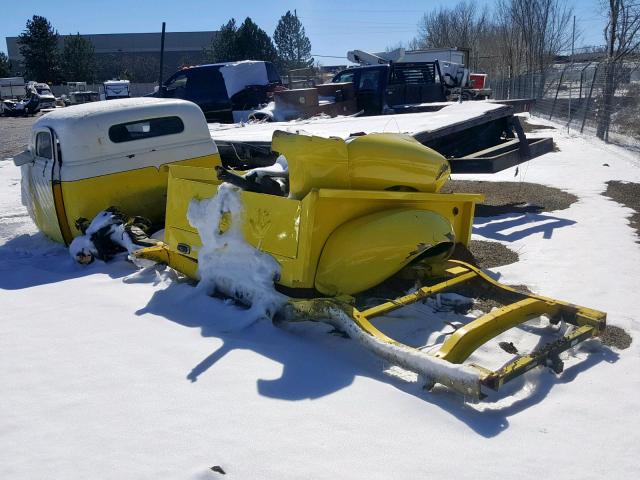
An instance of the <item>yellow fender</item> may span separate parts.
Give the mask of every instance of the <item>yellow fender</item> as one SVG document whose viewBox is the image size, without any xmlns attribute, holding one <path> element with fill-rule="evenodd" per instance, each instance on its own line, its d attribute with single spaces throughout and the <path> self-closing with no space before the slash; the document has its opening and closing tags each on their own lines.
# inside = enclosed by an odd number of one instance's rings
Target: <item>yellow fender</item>
<svg viewBox="0 0 640 480">
<path fill-rule="evenodd" d="M 315 288 L 324 295 L 351 295 L 365 290 L 379 284 L 413 261 L 437 254 L 438 261 L 444 261 L 450 255 L 455 243 L 454 231 L 450 221 L 435 212 L 405 208 L 381 211 L 363 216 L 345 223 L 338 227 L 328 238 L 321 253 L 315 279 Z"/>
</svg>

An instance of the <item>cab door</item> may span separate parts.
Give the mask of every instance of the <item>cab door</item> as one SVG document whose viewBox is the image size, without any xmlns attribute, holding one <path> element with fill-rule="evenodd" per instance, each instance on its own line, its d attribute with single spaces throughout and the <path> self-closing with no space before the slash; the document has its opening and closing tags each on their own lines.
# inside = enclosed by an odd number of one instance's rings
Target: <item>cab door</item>
<svg viewBox="0 0 640 480">
<path fill-rule="evenodd" d="M 229 123 L 233 122 L 232 108 L 232 103 L 227 94 L 224 78 L 218 68 L 208 67 L 190 69 L 186 92 L 186 99 L 195 103 L 201 108 L 207 120 L 212 121 L 225 122 Z"/>
<path fill-rule="evenodd" d="M 386 70 L 384 66 L 380 68 L 367 68 L 362 70 L 357 81 L 357 106 L 358 110 L 363 110 L 365 115 L 378 115 L 382 113 L 383 107 L 383 98 L 384 86 L 382 80 Z"/>
<path fill-rule="evenodd" d="M 63 237 L 59 223 L 53 189 L 53 177 L 57 154 L 53 132 L 46 127 L 35 131 L 34 154 L 34 161 L 28 165 L 29 192 L 31 200 L 33 220 L 41 231 L 55 241 L 64 243 Z"/>
</svg>

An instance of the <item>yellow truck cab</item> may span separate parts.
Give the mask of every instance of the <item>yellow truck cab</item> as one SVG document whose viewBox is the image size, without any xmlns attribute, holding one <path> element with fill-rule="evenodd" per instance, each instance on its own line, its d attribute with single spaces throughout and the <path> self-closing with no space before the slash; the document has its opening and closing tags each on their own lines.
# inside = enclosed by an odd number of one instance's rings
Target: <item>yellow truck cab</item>
<svg viewBox="0 0 640 480">
<path fill-rule="evenodd" d="M 22 167 L 22 182 L 23 200 L 38 228 L 54 240 L 68 244 L 79 233 L 74 224 L 79 217 L 92 218 L 101 210 L 113 205 L 130 214 L 145 216 L 155 223 L 160 223 L 164 220 L 168 165 L 173 164 L 211 168 L 222 163 L 215 144 L 211 138 L 202 111 L 193 103 L 175 99 L 134 98 L 84 104 L 56 110 L 41 117 L 33 125 L 27 150 L 14 159 L 14 163 Z"/>
</svg>

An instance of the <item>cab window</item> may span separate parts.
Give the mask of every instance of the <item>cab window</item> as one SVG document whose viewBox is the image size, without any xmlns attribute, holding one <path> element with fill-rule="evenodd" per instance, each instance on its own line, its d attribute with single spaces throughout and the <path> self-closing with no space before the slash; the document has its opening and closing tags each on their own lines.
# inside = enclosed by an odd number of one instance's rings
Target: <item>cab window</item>
<svg viewBox="0 0 640 480">
<path fill-rule="evenodd" d="M 116 143 L 120 143 L 161 136 L 180 133 L 184 131 L 184 125 L 181 119 L 175 116 L 171 116 L 137 121 L 114 125 L 109 128 L 109 137 L 112 142 Z"/>
<path fill-rule="evenodd" d="M 332 81 L 332 83 L 336 83 L 353 82 L 354 80 L 354 72 L 344 72 L 336 76 Z"/>
<path fill-rule="evenodd" d="M 166 95 L 172 97 L 181 98 L 185 96 L 188 77 L 187 77 L 186 73 L 182 73 L 169 80 L 165 85 L 166 89 Z"/>
<path fill-rule="evenodd" d="M 379 70 L 372 70 L 370 71 L 362 71 L 360 77 L 359 86 L 359 90 L 369 90 L 378 91 L 380 72 Z"/>
<path fill-rule="evenodd" d="M 52 152 L 53 154 L 51 135 L 47 132 L 39 132 L 36 137 L 36 156 L 48 159 L 53 159 Z"/>
</svg>

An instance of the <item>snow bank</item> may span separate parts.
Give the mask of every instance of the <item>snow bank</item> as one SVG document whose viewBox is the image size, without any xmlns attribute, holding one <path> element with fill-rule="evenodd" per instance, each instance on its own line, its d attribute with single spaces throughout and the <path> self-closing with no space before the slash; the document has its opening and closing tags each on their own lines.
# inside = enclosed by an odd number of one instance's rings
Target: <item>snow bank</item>
<svg viewBox="0 0 640 480">
<path fill-rule="evenodd" d="M 250 306 L 250 312 L 257 319 L 264 317 L 269 318 L 286 302 L 286 297 L 274 290 L 274 282 L 280 276 L 280 265 L 272 256 L 258 250 L 246 242 L 241 231 L 242 203 L 238 190 L 230 184 L 222 183 L 216 196 L 202 201 L 192 200 L 189 206 L 187 217 L 191 225 L 197 229 L 203 244 L 198 253 L 198 271 L 200 278 L 199 288 L 206 288 L 208 294 L 219 292 Z M 229 225 L 226 231 L 220 232 L 221 225 Z"/>
</svg>

